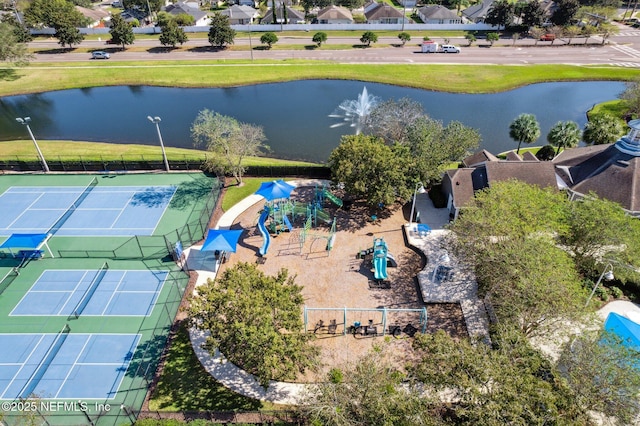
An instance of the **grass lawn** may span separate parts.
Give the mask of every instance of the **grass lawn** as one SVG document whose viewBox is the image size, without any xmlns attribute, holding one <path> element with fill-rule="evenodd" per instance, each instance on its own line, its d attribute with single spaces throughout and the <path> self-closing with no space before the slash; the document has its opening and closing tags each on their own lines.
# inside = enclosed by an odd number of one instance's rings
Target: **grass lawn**
<svg viewBox="0 0 640 426">
<path fill-rule="evenodd" d="M 92 161 L 120 159 L 138 159 L 142 158 L 150 160 L 162 159 L 160 147 L 151 145 L 123 144 L 92 142 L 64 141 L 37 141 L 45 158 L 69 160 L 77 160 L 81 158 L 85 161 Z M 25 160 L 38 161 L 37 154 L 31 140 L 0 141 L 0 160 L 18 158 Z M 293 166 L 313 166 L 318 164 L 308 162 L 284 160 L 265 157 L 248 157 L 245 163 L 248 166 L 276 166 L 280 165 Z M 166 147 L 167 159 L 177 161 L 186 159 L 204 161 L 208 153 L 201 150 Z"/>
<path fill-rule="evenodd" d="M 234 63 L 223 61 L 159 61 L 119 62 L 112 60 L 97 64 L 85 62 L 69 63 L 32 64 L 25 68 L 5 70 L 5 76 L 0 89 L 0 96 L 84 87 L 101 87 L 107 85 L 144 85 L 178 87 L 223 87 L 313 79 L 335 79 L 374 82 L 410 87 L 461 93 L 495 93 L 534 83 L 556 81 L 630 81 L 640 76 L 640 70 L 621 67 L 598 67 L 563 65 L 538 65 L 516 66 L 484 65 L 378 64 L 344 64 L 327 62 L 290 60 L 257 62 L 241 61 Z"/>
<path fill-rule="evenodd" d="M 227 211 L 236 204 L 243 199 L 257 191 L 261 183 L 271 181 L 274 179 L 272 178 L 243 178 L 243 186 L 237 186 L 234 181 L 232 185 L 227 187 L 221 206 L 223 211 Z"/>
<path fill-rule="evenodd" d="M 260 401 L 245 397 L 230 391 L 210 376 L 204 369 L 194 353 L 189 339 L 187 325 L 183 322 L 173 340 L 165 362 L 163 371 L 159 381 L 149 401 L 149 410 L 174 411 L 202 410 L 217 411 L 256 411 L 262 409 L 274 409 L 274 404 L 268 404 L 268 408 Z"/>
</svg>

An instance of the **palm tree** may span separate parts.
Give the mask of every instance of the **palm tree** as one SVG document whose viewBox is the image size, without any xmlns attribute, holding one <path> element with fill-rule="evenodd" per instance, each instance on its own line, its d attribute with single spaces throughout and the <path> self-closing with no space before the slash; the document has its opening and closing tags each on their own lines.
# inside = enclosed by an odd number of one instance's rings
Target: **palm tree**
<svg viewBox="0 0 640 426">
<path fill-rule="evenodd" d="M 561 148 L 565 149 L 577 146 L 581 139 L 581 131 L 577 123 L 570 121 L 559 121 L 551 128 L 547 136 L 547 140 L 551 145 L 556 146 L 556 156 L 560 153 Z"/>
<path fill-rule="evenodd" d="M 518 116 L 510 125 L 509 135 L 513 140 L 518 142 L 517 155 L 519 151 L 522 141 L 528 144 L 532 143 L 538 139 L 540 135 L 540 128 L 535 116 L 534 114 L 523 113 Z"/>
</svg>

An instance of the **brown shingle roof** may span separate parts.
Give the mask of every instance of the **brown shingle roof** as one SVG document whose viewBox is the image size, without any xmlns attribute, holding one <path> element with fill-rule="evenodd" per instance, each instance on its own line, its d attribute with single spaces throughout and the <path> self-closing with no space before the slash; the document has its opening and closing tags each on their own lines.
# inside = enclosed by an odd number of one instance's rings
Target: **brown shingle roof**
<svg viewBox="0 0 640 426">
<path fill-rule="evenodd" d="M 317 15 L 317 20 L 334 20 L 338 19 L 343 20 L 352 20 L 353 18 L 352 14 L 347 8 L 340 6 L 331 5 L 320 10 Z"/>
<path fill-rule="evenodd" d="M 462 207 L 470 200 L 474 198 L 474 186 L 472 180 L 472 174 L 475 170 L 471 168 L 461 168 L 448 170 L 446 172 L 452 184 L 452 190 L 454 203 L 456 207 Z"/>
<path fill-rule="evenodd" d="M 462 164 L 466 167 L 471 167 L 483 163 L 487 161 L 499 161 L 499 159 L 488 151 L 483 149 L 483 150 L 473 154 L 469 156 L 462 160 Z"/>
<path fill-rule="evenodd" d="M 377 20 L 383 18 L 403 18 L 404 14 L 394 7 L 388 4 L 380 4 L 369 11 L 365 12 L 366 20 Z"/>
<path fill-rule="evenodd" d="M 519 161 L 515 162 L 505 161 L 489 162 L 485 163 L 489 185 L 494 182 L 514 179 L 543 188 L 550 187 L 557 188 L 555 172 L 555 165 L 551 162 L 535 162 Z"/>
</svg>

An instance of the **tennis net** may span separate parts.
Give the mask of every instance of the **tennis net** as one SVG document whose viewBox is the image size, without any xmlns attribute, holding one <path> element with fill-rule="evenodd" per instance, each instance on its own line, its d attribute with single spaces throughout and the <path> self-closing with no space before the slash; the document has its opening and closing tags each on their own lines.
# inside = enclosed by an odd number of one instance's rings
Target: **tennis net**
<svg viewBox="0 0 640 426">
<path fill-rule="evenodd" d="M 66 324 L 63 328 L 55 337 L 48 349 L 40 364 L 39 364 L 21 390 L 18 396 L 20 398 L 29 398 L 35 389 L 63 345 L 70 331 L 70 327 Z"/>
<path fill-rule="evenodd" d="M 71 215 L 75 211 L 91 192 L 98 183 L 98 180 L 95 176 L 90 183 L 85 187 L 83 191 L 67 210 L 65 212 L 54 224 L 47 232 L 53 235 L 61 228 Z"/>
<path fill-rule="evenodd" d="M 80 316 L 99 285 L 106 274 L 109 268 L 108 264 L 106 261 L 98 271 L 89 285 L 85 291 L 82 297 L 74 309 L 70 316 L 76 319 Z"/>
</svg>

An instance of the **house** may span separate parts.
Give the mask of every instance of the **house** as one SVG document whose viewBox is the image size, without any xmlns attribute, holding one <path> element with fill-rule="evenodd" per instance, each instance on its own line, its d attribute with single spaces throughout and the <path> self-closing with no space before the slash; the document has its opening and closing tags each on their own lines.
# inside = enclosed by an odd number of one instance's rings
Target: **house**
<svg viewBox="0 0 640 426">
<path fill-rule="evenodd" d="M 587 195 L 591 192 L 602 198 L 618 203 L 629 213 L 635 216 L 640 216 L 640 120 L 633 120 L 628 123 L 630 129 L 629 133 L 613 144 L 574 148 L 565 150 L 552 160 L 562 184 L 565 185 L 572 199 L 578 199 Z"/>
<path fill-rule="evenodd" d="M 483 23 L 487 15 L 493 4 L 493 0 L 487 0 L 476 4 L 467 8 L 462 11 L 462 16 L 469 21 L 476 23 Z"/>
<path fill-rule="evenodd" d="M 409 21 L 401 11 L 390 5 L 385 3 L 373 5 L 367 10 L 365 7 L 364 14 L 368 24 L 401 24 L 402 22 L 409 23 Z"/>
<path fill-rule="evenodd" d="M 270 8 L 260 22 L 262 24 L 301 24 L 305 22 L 305 18 L 303 13 L 288 6 L 286 6 L 286 12 L 287 22 L 284 22 L 283 9 L 281 4 L 276 4 L 276 18 L 274 23 L 273 14 L 273 10 Z"/>
<path fill-rule="evenodd" d="M 455 12 L 441 5 L 429 5 L 418 9 L 417 14 L 425 24 L 462 24 L 462 18 L 458 16 Z"/>
<path fill-rule="evenodd" d="M 185 14 L 192 16 L 194 19 L 194 26 L 206 26 L 210 24 L 210 20 L 206 13 L 184 2 L 177 2 L 177 3 L 169 5 L 163 8 L 164 11 L 170 14 L 175 16 Z"/>
<path fill-rule="evenodd" d="M 257 6 L 258 6 L 256 1 L 254 0 L 236 0 L 236 4 L 242 6 L 248 6 L 254 8 Z"/>
<path fill-rule="evenodd" d="M 89 23 L 86 27 L 91 28 L 104 27 L 105 22 L 110 20 L 110 13 L 102 9 L 93 9 L 75 6 L 76 10 L 80 12 L 84 17 L 88 19 Z"/>
<path fill-rule="evenodd" d="M 514 153 L 512 159 L 501 160 L 485 151 L 463 159 L 463 167 L 446 171 L 443 177 L 442 186 L 443 193 L 447 199 L 447 206 L 451 219 L 455 219 L 461 210 L 474 196 L 475 192 L 491 186 L 494 183 L 514 179 L 544 188 L 550 187 L 558 188 L 554 164 L 547 161 L 540 161 L 534 156 L 525 158 L 521 158 Z"/>
<path fill-rule="evenodd" d="M 352 14 L 347 8 L 340 6 L 331 5 L 318 11 L 317 16 L 317 23 L 322 24 L 351 24 L 354 22 Z"/>
<path fill-rule="evenodd" d="M 227 9 L 220 12 L 219 13 L 224 16 L 228 16 L 230 25 L 248 25 L 253 23 L 254 19 L 258 17 L 259 11 L 249 6 L 242 6 L 236 4 Z"/>
</svg>

